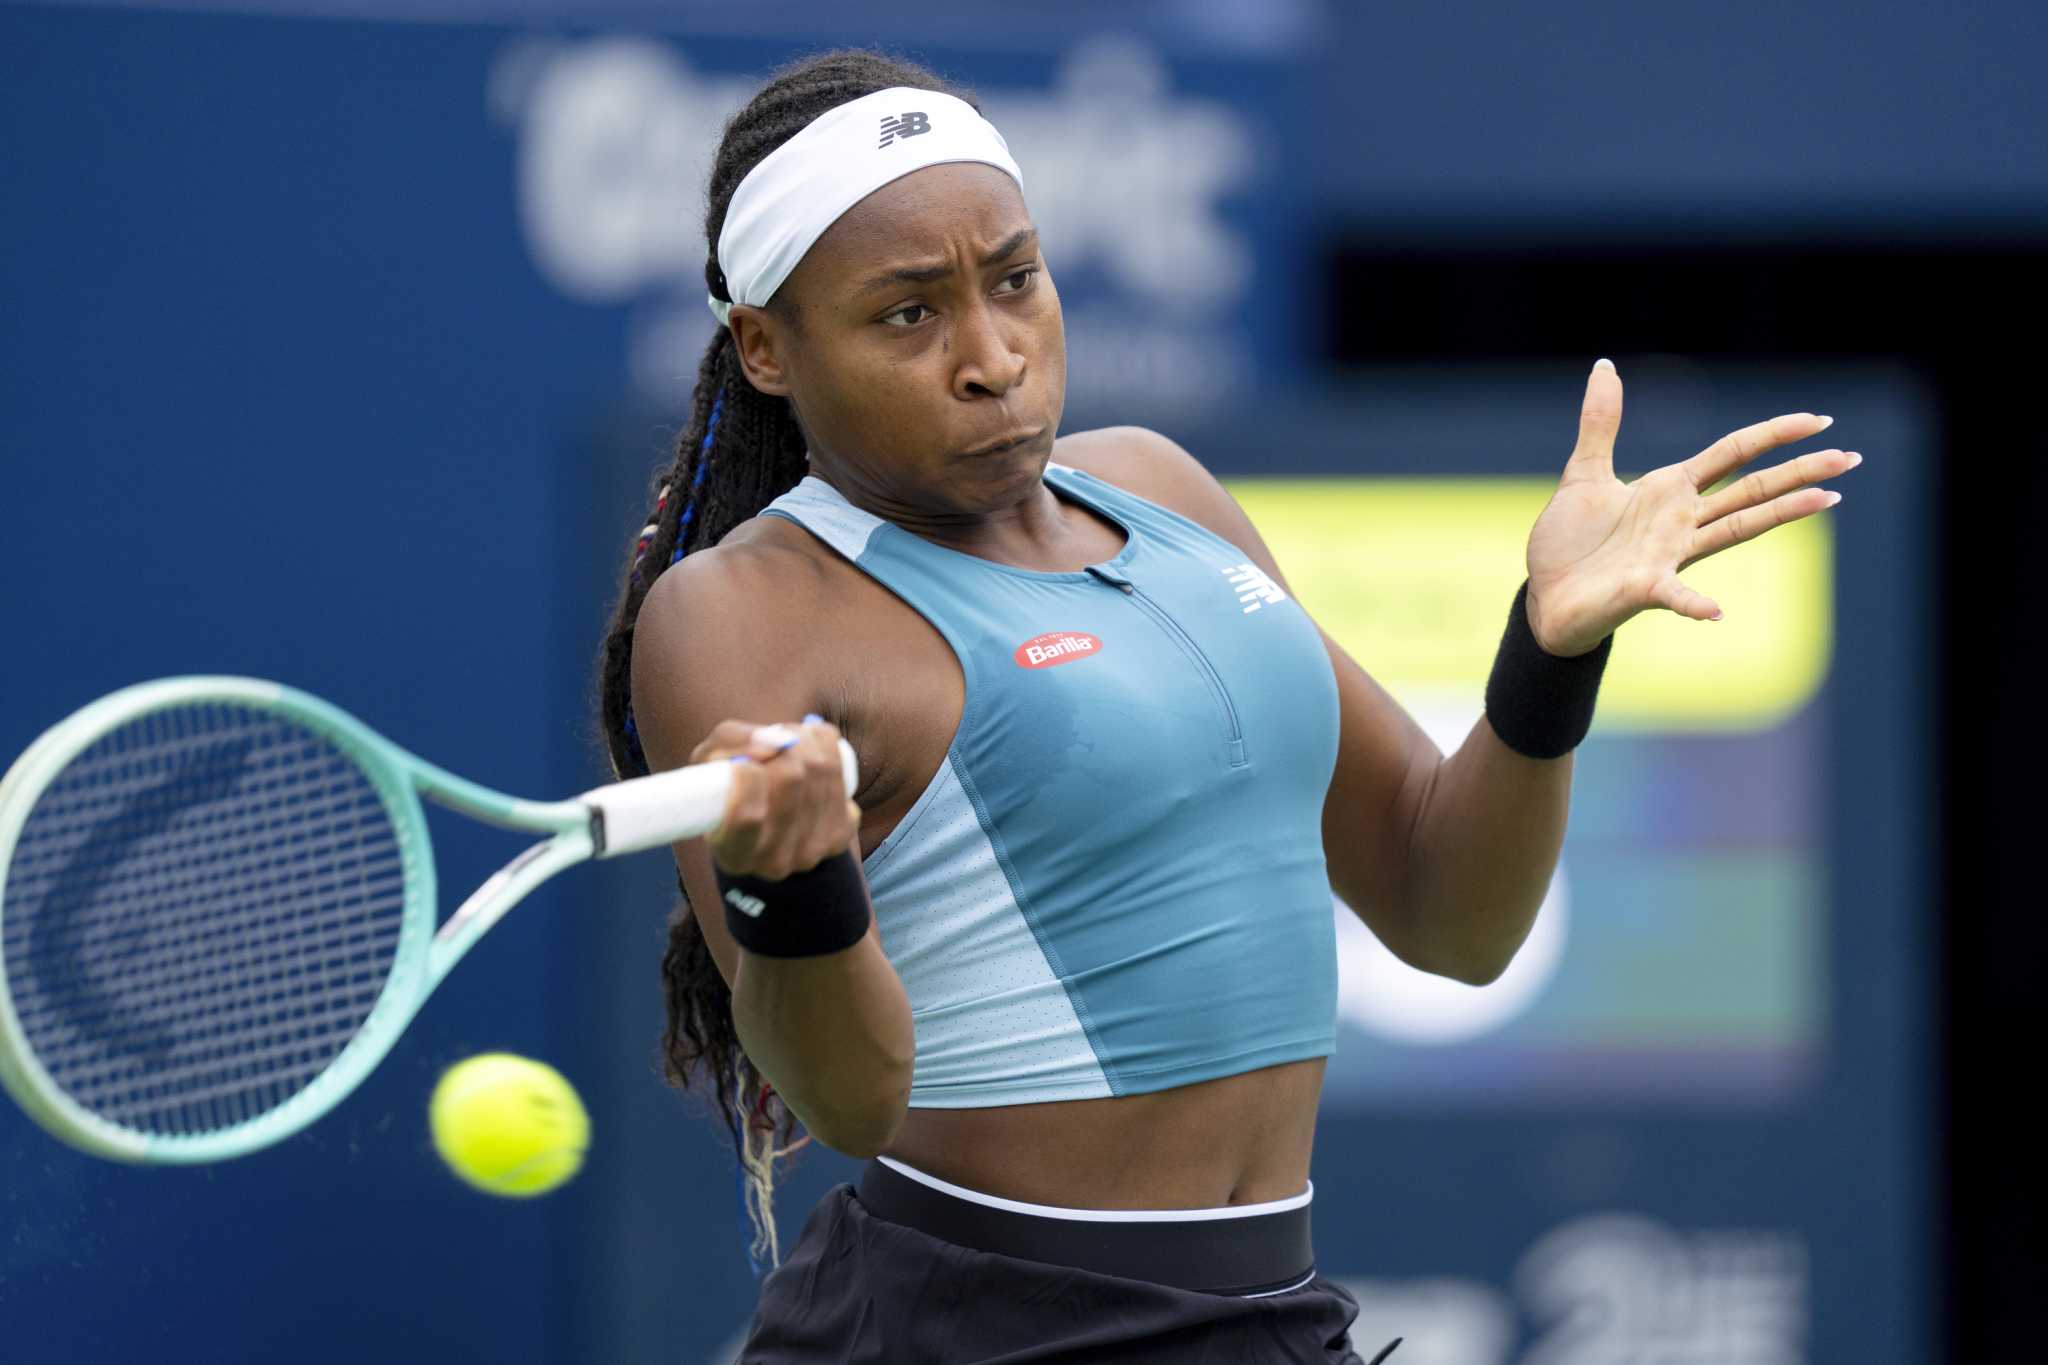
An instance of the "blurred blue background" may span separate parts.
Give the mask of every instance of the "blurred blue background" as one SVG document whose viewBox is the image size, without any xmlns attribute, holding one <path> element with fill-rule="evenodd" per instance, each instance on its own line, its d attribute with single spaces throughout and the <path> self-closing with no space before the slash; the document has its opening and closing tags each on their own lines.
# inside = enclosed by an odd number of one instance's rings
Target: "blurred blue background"
<svg viewBox="0 0 2048 1365">
<path fill-rule="evenodd" d="M 313 690 L 445 767 L 511 793 L 553 797 L 601 781 L 589 665 L 711 321 L 701 301 L 701 182 L 723 118 L 775 64 L 827 46 L 884 43 L 975 87 L 1017 151 L 1067 309 L 1072 380 L 1066 429 L 1133 421 L 1165 429 L 1225 476 L 1553 477 L 1569 447 L 1585 365 L 1612 354 L 1629 386 L 1623 466 L 1661 464 L 1768 413 L 1821 409 L 1868 459 L 1832 524 L 1827 675 L 1795 713 L 1747 734 L 1599 733 L 1589 745 L 1569 861 L 1577 910 L 1556 974 L 1488 1034 L 1432 1043 L 1348 1017 L 1316 1151 L 1318 1251 L 1363 1301 L 1359 1342 L 1406 1334 L 1402 1365 L 1767 1365 L 2005 1359 L 2041 1262 L 2011 1210 L 2040 1187 L 1985 1095 L 2030 1026 L 2029 945 L 2026 808 L 1992 794 L 2042 757 L 2023 670 L 1999 664 L 2025 595 L 2042 438 L 2012 415 L 2035 361 L 1992 338 L 2034 324 L 2048 241 L 2048 19 L 2037 5 L 1446 4 L 1402 10 L 1287 0 L 900 8 L 328 0 L 312 5 L 0 6 L 0 699 L 0 756 L 99 693 L 148 676 L 241 671 Z M 659 1084 L 657 967 L 674 879 L 656 856 L 571 874 L 510 915 L 440 992 L 377 1075 L 309 1134 L 220 1168 L 132 1171 L 76 1155 L 0 1104 L 0 1337 L 10 1361 L 722 1361 L 752 1306 L 729 1162 L 709 1117 Z M 497 1203 L 455 1184 L 428 1145 L 424 1101 L 442 1067 L 489 1048 L 545 1057 L 582 1088 L 596 1127 L 586 1171 L 548 1200 Z M 1631 995 L 1606 962 L 1671 963 L 1769 853 L 1762 957 L 1726 954 L 1702 998 L 1728 1001 L 1722 1033 L 1659 1029 L 1654 984 Z M 519 845 L 445 821 L 444 891 L 468 888 Z M 1643 853 L 1658 815 L 1734 860 L 1722 882 Z M 784 1240 L 850 1162 L 807 1154 L 781 1198 Z M 1763 833 L 1743 821 L 1754 796 L 1786 818 Z"/>
</svg>

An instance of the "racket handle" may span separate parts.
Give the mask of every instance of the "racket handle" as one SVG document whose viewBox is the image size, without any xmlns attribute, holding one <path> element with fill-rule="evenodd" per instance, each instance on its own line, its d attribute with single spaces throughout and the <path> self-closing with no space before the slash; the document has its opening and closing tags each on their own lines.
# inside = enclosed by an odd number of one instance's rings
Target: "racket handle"
<svg viewBox="0 0 2048 1365">
<path fill-rule="evenodd" d="M 722 818 L 734 770 L 729 759 L 683 767 L 586 791 L 579 799 L 592 810 L 593 821 L 602 831 L 600 858 L 636 852 L 713 832 Z M 841 737 L 839 745 L 846 794 L 850 800 L 857 785 L 857 759 L 849 743 Z"/>
</svg>

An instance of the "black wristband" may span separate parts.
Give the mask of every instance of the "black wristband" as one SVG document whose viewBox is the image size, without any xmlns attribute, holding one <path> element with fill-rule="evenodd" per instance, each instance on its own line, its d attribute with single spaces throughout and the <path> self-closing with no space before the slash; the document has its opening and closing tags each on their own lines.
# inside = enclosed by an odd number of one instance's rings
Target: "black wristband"
<svg viewBox="0 0 2048 1365">
<path fill-rule="evenodd" d="M 1514 600 L 1507 627 L 1486 688 L 1485 711 L 1494 733 L 1511 749 L 1531 758 L 1552 759 L 1570 752 L 1584 739 L 1590 728 L 1601 678 L 1613 642 L 1611 634 L 1585 655 L 1565 658 L 1545 652 L 1535 638 L 1527 616 L 1528 584 L 1525 580 Z"/>
<path fill-rule="evenodd" d="M 764 956 L 786 958 L 823 955 L 845 950 L 866 935 L 872 915 L 862 868 L 850 849 L 807 869 L 779 880 L 729 873 L 721 868 L 715 869 L 728 931 L 735 942 L 750 952 Z"/>
</svg>

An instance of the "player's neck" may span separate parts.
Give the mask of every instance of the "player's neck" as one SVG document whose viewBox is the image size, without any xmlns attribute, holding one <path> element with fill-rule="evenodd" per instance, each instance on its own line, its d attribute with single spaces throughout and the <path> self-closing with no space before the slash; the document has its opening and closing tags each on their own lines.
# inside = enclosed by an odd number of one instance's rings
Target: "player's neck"
<svg viewBox="0 0 2048 1365">
<path fill-rule="evenodd" d="M 833 486 L 850 504 L 936 545 L 1009 566 L 1042 571 L 1062 571 L 1080 554 L 1079 564 L 1099 559 L 1099 524 L 1080 509 L 1063 504 L 1043 481 L 1039 470 L 1024 466 L 1012 487 L 941 491 L 883 487 L 838 467 L 821 467 L 814 456 L 811 472 Z"/>
</svg>

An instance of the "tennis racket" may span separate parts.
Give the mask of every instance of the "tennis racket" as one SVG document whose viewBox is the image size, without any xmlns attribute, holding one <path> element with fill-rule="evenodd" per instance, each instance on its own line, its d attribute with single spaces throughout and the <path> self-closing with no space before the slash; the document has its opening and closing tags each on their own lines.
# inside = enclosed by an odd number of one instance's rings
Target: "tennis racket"
<svg viewBox="0 0 2048 1365">
<path fill-rule="evenodd" d="M 560 802 L 513 799 L 450 774 L 408 753 L 320 698 L 268 681 L 203 675 L 142 683 L 97 700 L 45 732 L 0 779 L 0 1084 L 49 1133 L 86 1152 L 137 1163 L 194 1163 L 232 1158 L 280 1141 L 315 1121 L 365 1079 L 453 966 L 512 906 L 561 869 L 712 832 L 722 816 L 733 769 L 726 761 L 700 764 L 606 786 Z M 548 835 L 505 865 L 438 926 L 436 878 L 422 798 L 495 825 Z M 855 790 L 855 754 L 840 741 L 848 796 Z"/>
</svg>

